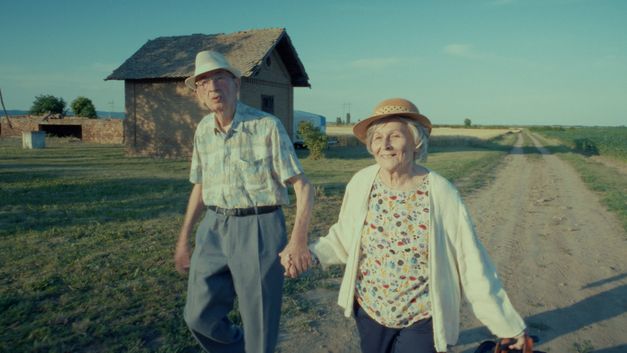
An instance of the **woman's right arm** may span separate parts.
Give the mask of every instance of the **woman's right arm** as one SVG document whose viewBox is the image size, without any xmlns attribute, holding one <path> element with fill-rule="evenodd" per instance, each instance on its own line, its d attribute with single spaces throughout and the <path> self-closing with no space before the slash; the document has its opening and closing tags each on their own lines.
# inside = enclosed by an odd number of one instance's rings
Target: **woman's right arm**
<svg viewBox="0 0 627 353">
<path fill-rule="evenodd" d="M 353 230 L 353 225 L 356 220 L 350 218 L 350 208 L 355 205 L 350 205 L 351 195 L 349 182 L 345 191 L 342 204 L 337 222 L 330 228 L 327 235 L 318 239 L 316 242 L 310 245 L 310 249 L 320 262 L 322 266 L 326 266 L 336 264 L 345 264 L 348 258 L 349 249 L 351 241 L 351 237 Z"/>
</svg>

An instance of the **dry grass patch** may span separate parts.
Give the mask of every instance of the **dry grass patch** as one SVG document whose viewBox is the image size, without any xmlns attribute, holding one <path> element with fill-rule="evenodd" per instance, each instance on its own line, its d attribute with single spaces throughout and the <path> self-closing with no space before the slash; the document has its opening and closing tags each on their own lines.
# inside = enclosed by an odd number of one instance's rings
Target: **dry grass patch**
<svg viewBox="0 0 627 353">
<path fill-rule="evenodd" d="M 493 129 L 483 128 L 479 129 L 471 128 L 457 128 L 439 127 L 433 129 L 432 134 L 433 137 L 444 136 L 464 136 L 475 137 L 484 140 L 489 140 L 502 135 L 512 132 L 512 133 L 521 131 L 518 129 L 505 129 L 497 128 Z"/>
</svg>

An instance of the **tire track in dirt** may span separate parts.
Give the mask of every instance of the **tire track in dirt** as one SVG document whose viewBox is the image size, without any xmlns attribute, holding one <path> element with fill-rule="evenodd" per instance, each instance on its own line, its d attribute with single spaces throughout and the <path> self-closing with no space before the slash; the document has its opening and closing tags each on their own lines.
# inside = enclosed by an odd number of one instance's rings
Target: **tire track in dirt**
<svg viewBox="0 0 627 353">
<path fill-rule="evenodd" d="M 627 325 L 627 276 L 625 263 L 627 239 L 618 221 L 600 204 L 596 195 L 587 189 L 575 171 L 567 164 L 543 148 L 536 137 L 529 135 L 538 152 L 521 154 L 522 135 L 500 170 L 494 183 L 467 198 L 466 202 L 476 222 L 478 233 L 493 259 L 512 302 L 528 324 L 530 333 L 540 337 L 539 349 L 555 352 L 573 352 L 594 346 L 594 352 L 615 353 L 627 351 L 627 340 L 623 333 Z M 490 334 L 474 317 L 466 304 L 463 310 L 461 343 L 450 351 L 469 353 L 481 340 L 490 338 Z"/>
</svg>

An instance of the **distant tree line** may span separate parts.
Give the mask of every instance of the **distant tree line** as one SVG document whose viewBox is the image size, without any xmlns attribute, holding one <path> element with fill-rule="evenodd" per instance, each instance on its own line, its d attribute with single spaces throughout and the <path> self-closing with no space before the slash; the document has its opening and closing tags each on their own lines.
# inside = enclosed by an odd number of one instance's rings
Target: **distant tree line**
<svg viewBox="0 0 627 353">
<path fill-rule="evenodd" d="M 62 98 L 51 95 L 42 95 L 36 96 L 29 113 L 33 115 L 58 114 L 62 116 L 67 115 L 66 103 Z M 78 96 L 70 105 L 74 115 L 82 117 L 93 118 L 97 118 L 97 114 L 93 103 L 89 98 Z"/>
</svg>

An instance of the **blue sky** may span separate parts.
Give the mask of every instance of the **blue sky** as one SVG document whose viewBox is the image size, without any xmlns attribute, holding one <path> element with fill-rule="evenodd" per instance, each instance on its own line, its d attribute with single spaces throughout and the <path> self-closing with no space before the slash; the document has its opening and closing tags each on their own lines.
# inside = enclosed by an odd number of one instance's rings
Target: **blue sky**
<svg viewBox="0 0 627 353">
<path fill-rule="evenodd" d="M 51 94 L 70 102 L 78 96 L 87 96 L 102 111 L 124 111 L 123 82 L 103 80 L 147 41 L 162 36 L 225 33 L 257 28 L 282 27 L 286 29 L 309 75 L 312 88 L 295 88 L 295 108 L 322 114 L 332 121 L 350 111 L 353 121 L 366 117 L 377 103 L 385 98 L 402 97 L 410 99 L 436 124 L 462 123 L 468 117 L 476 124 L 496 124 L 627 125 L 627 0 L 488 0 L 326 1 L 271 0 L 267 1 L 166 1 L 159 0 L 42 1 L 3 1 L 0 25 L 0 86 L 8 109 L 29 109 L 36 95 Z"/>
</svg>

